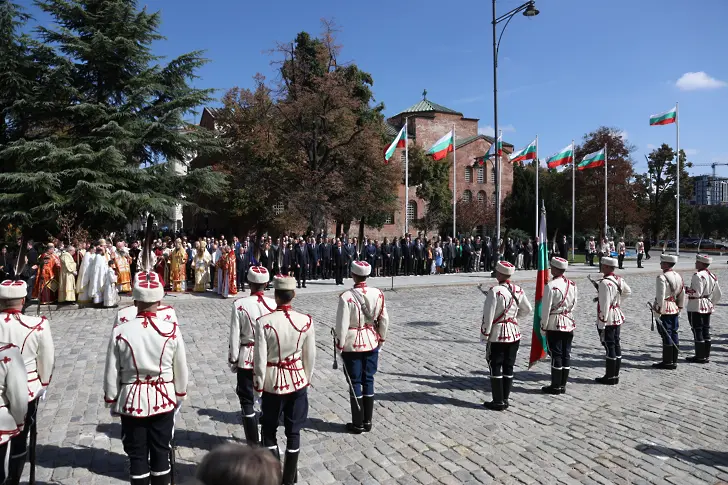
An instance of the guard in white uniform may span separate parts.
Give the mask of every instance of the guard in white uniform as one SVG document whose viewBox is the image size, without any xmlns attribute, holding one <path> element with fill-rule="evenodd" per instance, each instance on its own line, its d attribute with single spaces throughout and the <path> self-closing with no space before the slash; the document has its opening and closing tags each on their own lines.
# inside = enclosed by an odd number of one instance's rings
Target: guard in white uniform
<svg viewBox="0 0 728 485">
<path fill-rule="evenodd" d="M 594 237 L 595 236 L 590 236 L 590 239 L 588 243 L 588 263 L 590 266 L 594 266 L 594 260 L 597 253 L 596 243 Z"/>
<path fill-rule="evenodd" d="M 300 432 L 308 416 L 308 400 L 307 391 L 313 374 L 316 350 L 315 343 L 314 325 L 310 316 L 294 311 L 291 307 L 291 302 L 295 296 L 296 279 L 286 276 L 279 276 L 274 279 L 276 310 L 270 314 L 259 317 L 256 322 L 254 354 L 254 384 L 256 392 L 262 392 L 262 410 L 261 425 L 262 443 L 280 460 L 276 434 L 280 416 L 283 415 L 287 445 L 283 474 L 283 485 L 295 484 L 297 476 L 297 467 L 300 445 Z"/>
<path fill-rule="evenodd" d="M 620 337 L 621 325 L 625 322 L 625 317 L 620 306 L 622 299 L 631 295 L 631 289 L 623 278 L 613 273 L 618 264 L 617 259 L 610 257 L 603 257 L 601 261 L 601 270 L 603 277 L 598 284 L 597 327 L 600 339 L 606 351 L 606 371 L 605 376 L 594 379 L 599 383 L 609 385 L 615 385 L 619 383 L 619 373 L 621 366 L 621 341 Z"/>
<path fill-rule="evenodd" d="M 645 248 L 643 238 L 644 237 L 640 236 L 636 245 L 637 258 L 637 262 L 638 268 L 642 268 L 642 261 L 645 255 Z"/>
<path fill-rule="evenodd" d="M 118 310 L 114 323 L 115 326 L 135 320 L 138 312 L 136 305 L 129 305 L 131 306 L 124 307 Z M 167 322 L 176 322 L 179 324 L 175 309 L 170 305 L 164 305 L 160 303 L 157 309 L 157 318 Z"/>
<path fill-rule="evenodd" d="M 682 277 L 672 269 L 678 261 L 678 255 L 661 254 L 660 258 L 662 273 L 656 279 L 656 295 L 653 307 L 653 312 L 660 321 L 658 331 L 662 339 L 662 361 L 652 365 L 653 368 L 664 369 L 675 369 L 677 364 L 679 341 L 678 337 L 679 325 L 679 314 L 685 303 L 684 283 Z"/>
<path fill-rule="evenodd" d="M 710 319 L 716 305 L 720 300 L 722 295 L 717 276 L 708 269 L 712 261 L 711 257 L 704 255 L 697 255 L 695 266 L 697 272 L 692 276 L 690 287 L 686 291 L 688 298 L 687 309 L 689 322 L 693 332 L 695 344 L 695 356 L 686 358 L 688 362 L 707 364 L 709 360 L 711 347 L 710 326 Z"/>
<path fill-rule="evenodd" d="M 47 387 L 50 383 L 54 366 L 54 346 L 49 323 L 46 318 L 23 315 L 22 310 L 27 292 L 26 282 L 5 280 L 0 285 L 0 302 L 3 308 L 0 312 L 0 342 L 10 343 L 18 347 L 23 357 L 27 374 L 27 383 L 26 398 L 28 402 L 24 425 L 21 432 L 11 439 L 9 465 L 7 483 L 15 485 L 19 484 L 28 453 L 28 435 L 35 432 L 38 401 L 45 399 Z"/>
<path fill-rule="evenodd" d="M 568 267 L 568 261 L 562 258 L 554 257 L 551 261 L 551 270 L 552 280 L 546 285 L 542 299 L 541 330 L 546 336 L 552 360 L 551 375 L 551 384 L 542 388 L 543 392 L 550 394 L 564 394 L 570 370 L 570 356 L 575 325 L 573 311 L 576 305 L 578 295 L 577 288 L 574 282 L 566 278 L 564 274 Z"/>
<path fill-rule="evenodd" d="M 264 295 L 264 290 L 270 279 L 270 274 L 264 266 L 251 266 L 247 273 L 247 278 L 250 288 L 250 295 L 235 300 L 232 307 L 230 328 L 228 361 L 232 372 L 237 373 L 237 382 L 236 393 L 239 398 L 243 415 L 243 425 L 247 444 L 259 444 L 258 422 L 254 408 L 255 397 L 253 382 L 255 323 L 259 317 L 275 311 L 276 306 L 274 300 Z"/>
<path fill-rule="evenodd" d="M 0 399 L 3 404 L 0 408 L 0 483 L 5 483 L 8 472 L 5 466 L 10 440 L 22 432 L 28 407 L 28 378 L 23 358 L 18 347 L 9 343 L 0 343 Z"/>
<path fill-rule="evenodd" d="M 334 332 L 334 340 L 337 350 L 341 352 L 345 375 L 349 387 L 352 422 L 347 424 L 348 431 L 355 434 L 371 431 L 374 400 L 374 376 L 378 368 L 379 351 L 386 339 L 389 321 L 383 292 L 379 289 L 367 287 L 366 280 L 372 270 L 370 264 L 363 261 L 354 261 L 351 265 L 351 272 L 355 287 L 340 294 Z"/>
<path fill-rule="evenodd" d="M 125 451 L 129 457 L 131 481 L 132 485 L 169 485 L 171 478 L 169 456 L 174 427 L 174 417 L 186 396 L 188 379 L 188 372 L 184 343 L 178 322 L 160 318 L 156 311 L 164 294 L 163 286 L 156 272 L 138 274 L 133 289 L 133 298 L 138 311 L 134 319 L 114 327 L 107 352 L 104 387 L 105 401 L 113 416 L 121 415 L 122 440 Z"/>
<path fill-rule="evenodd" d="M 486 359 L 490 368 L 490 379 L 493 401 L 483 403 L 486 408 L 499 411 L 507 409 L 509 405 L 509 396 L 513 380 L 513 370 L 521 338 L 521 333 L 519 327 L 519 319 L 525 317 L 531 312 L 532 308 L 522 288 L 510 282 L 509 278 L 515 271 L 514 265 L 505 261 L 499 261 L 496 266 L 496 277 L 498 284 L 492 287 L 486 294 L 484 306 L 480 340 L 487 343 Z"/>
<path fill-rule="evenodd" d="M 623 269 L 623 265 L 624 259 L 626 255 L 626 245 L 623 237 L 620 237 L 619 241 L 617 244 L 618 262 L 618 266 L 620 270 Z"/>
</svg>

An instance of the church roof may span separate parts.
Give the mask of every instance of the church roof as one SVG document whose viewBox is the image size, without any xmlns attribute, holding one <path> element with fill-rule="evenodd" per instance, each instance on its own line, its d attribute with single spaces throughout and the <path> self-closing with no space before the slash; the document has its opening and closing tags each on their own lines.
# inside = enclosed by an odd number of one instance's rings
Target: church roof
<svg viewBox="0 0 728 485">
<path fill-rule="evenodd" d="M 440 113 L 462 115 L 462 113 L 443 106 L 435 103 L 425 98 L 398 114 L 417 113 L 429 112 L 436 113 Z"/>
<path fill-rule="evenodd" d="M 455 148 L 458 149 L 473 142 L 477 140 L 485 140 L 491 145 L 496 141 L 493 139 L 495 138 L 481 134 L 477 135 L 463 138 L 457 138 L 455 142 Z M 505 147 L 513 148 L 513 145 L 504 141 L 502 144 Z"/>
</svg>

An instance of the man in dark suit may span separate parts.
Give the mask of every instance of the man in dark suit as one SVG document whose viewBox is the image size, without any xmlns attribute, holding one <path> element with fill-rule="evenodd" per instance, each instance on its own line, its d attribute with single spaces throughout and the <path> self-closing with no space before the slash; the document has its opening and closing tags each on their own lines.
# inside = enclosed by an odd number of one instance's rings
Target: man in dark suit
<svg viewBox="0 0 728 485">
<path fill-rule="evenodd" d="M 299 244 L 294 249 L 294 271 L 297 284 L 297 288 L 306 288 L 306 277 L 307 269 L 309 264 L 308 249 L 302 236 L 299 239 Z"/>
<path fill-rule="evenodd" d="M 239 249 L 235 251 L 236 263 L 236 280 L 238 291 L 244 291 L 245 284 L 244 286 L 245 275 L 247 271 L 246 264 L 246 255 L 244 246 L 239 246 Z"/>
<path fill-rule="evenodd" d="M 411 273 L 412 267 L 412 261 L 411 256 L 412 248 L 408 237 L 404 237 L 401 242 L 402 261 L 403 275 L 408 277 Z"/>
<path fill-rule="evenodd" d="M 0 280 L 12 279 L 14 275 L 14 268 L 15 262 L 12 256 L 8 251 L 7 246 L 3 246 L 0 252 Z"/>
<path fill-rule="evenodd" d="M 343 246 L 341 240 L 337 240 L 336 246 L 333 250 L 331 257 L 331 261 L 336 281 L 336 285 L 344 285 L 343 281 L 349 259 L 347 252 Z"/>
<path fill-rule="evenodd" d="M 483 263 L 483 269 L 487 272 L 491 271 L 492 250 L 491 243 L 491 237 L 486 237 L 482 245 L 481 256 Z"/>
<path fill-rule="evenodd" d="M 347 256 L 347 261 L 345 271 L 346 277 L 349 278 L 351 277 L 350 272 L 351 263 L 355 260 L 358 260 L 358 243 L 357 238 L 353 238 L 345 247 L 346 252 Z"/>
<path fill-rule="evenodd" d="M 456 255 L 456 247 L 453 239 L 449 236 L 445 254 L 444 254 L 446 261 L 447 269 L 446 273 L 454 273 L 454 263 Z"/>
<path fill-rule="evenodd" d="M 392 271 L 392 248 L 387 237 L 385 237 L 381 248 L 382 254 L 383 276 L 391 276 L 392 274 L 391 269 Z"/>
<path fill-rule="evenodd" d="M 270 246 L 270 243 L 266 242 L 264 247 L 261 253 L 260 262 L 262 266 L 268 270 L 269 274 L 273 274 L 274 264 L 275 260 L 273 251 Z M 270 289 L 271 281 L 269 280 L 266 286 L 266 289 Z"/>
<path fill-rule="evenodd" d="M 365 248 L 365 255 L 364 260 L 373 268 L 375 267 L 376 251 L 376 247 L 372 240 L 368 238 Z"/>
<path fill-rule="evenodd" d="M 466 238 L 462 248 L 463 267 L 465 272 L 471 272 L 472 256 L 472 252 L 473 252 L 471 243 L 470 238 Z"/>
<path fill-rule="evenodd" d="M 310 237 L 306 246 L 308 253 L 308 280 L 314 280 L 318 279 L 317 270 L 320 265 L 320 260 L 318 252 L 317 246 L 313 237 Z"/>
<path fill-rule="evenodd" d="M 414 275 L 420 275 L 424 274 L 424 247 L 421 242 L 421 239 L 418 237 L 412 247 L 413 251 L 414 267 Z"/>
</svg>

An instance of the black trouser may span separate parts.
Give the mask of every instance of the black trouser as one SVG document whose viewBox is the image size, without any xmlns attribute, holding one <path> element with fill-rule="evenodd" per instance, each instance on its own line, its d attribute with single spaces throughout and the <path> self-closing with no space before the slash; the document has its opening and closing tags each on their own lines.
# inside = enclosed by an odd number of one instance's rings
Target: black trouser
<svg viewBox="0 0 728 485">
<path fill-rule="evenodd" d="M 300 432 L 308 416 L 308 406 L 307 387 L 289 394 L 280 395 L 266 392 L 262 392 L 262 409 L 261 426 L 263 446 L 272 449 L 277 449 L 277 440 L 276 435 L 280 416 L 283 415 L 284 419 L 285 434 L 287 439 L 287 451 L 298 451 L 300 444 Z"/>
<path fill-rule="evenodd" d="M 663 342 L 663 346 L 673 346 L 671 345 L 679 346 L 679 340 L 678 334 L 679 326 L 679 314 L 673 314 L 671 315 L 661 315 L 660 320 L 662 324 L 658 326 L 658 332 L 661 337 Z"/>
<path fill-rule="evenodd" d="M 506 343 L 489 343 L 490 349 L 490 356 L 488 361 L 490 368 L 490 373 L 491 377 L 512 377 L 520 341 Z"/>
<path fill-rule="evenodd" d="M 330 277 L 330 268 L 331 264 L 330 260 L 323 259 L 322 263 L 321 270 L 322 279 L 329 279 Z"/>
<path fill-rule="evenodd" d="M 449 256 L 446 260 L 446 273 L 453 273 L 454 271 L 453 265 L 454 263 L 454 259 L 450 257 Z"/>
<path fill-rule="evenodd" d="M 28 439 L 31 429 L 36 427 L 36 417 L 37 413 L 38 399 L 28 402 L 28 409 L 25 418 L 23 429 L 21 432 L 10 440 L 10 467 L 9 476 L 16 475 L 19 481 L 28 453 Z M 4 459 L 0 465 L 2 466 L 4 475 Z"/>
<path fill-rule="evenodd" d="M 345 275 L 345 267 L 343 266 L 335 266 L 334 270 L 335 274 L 336 285 L 337 284 L 343 284 L 343 280 Z"/>
<path fill-rule="evenodd" d="M 618 257 L 618 265 L 619 269 L 623 269 L 623 263 L 625 256 L 624 254 L 619 254 Z"/>
<path fill-rule="evenodd" d="M 637 262 L 638 268 L 641 268 L 642 266 L 642 262 L 644 255 L 643 253 L 638 253 L 637 258 Z"/>
<path fill-rule="evenodd" d="M 121 417 L 123 447 L 130 460 L 130 472 L 132 479 L 144 478 L 150 475 L 163 476 L 171 472 L 169 460 L 170 450 L 170 443 L 173 436 L 175 411 L 173 411 L 148 417 L 139 418 L 123 415 Z"/>
<path fill-rule="evenodd" d="M 711 338 L 710 333 L 710 320 L 711 314 L 706 313 L 704 314 L 696 312 L 688 312 L 688 319 L 691 325 L 695 342 L 710 342 Z"/>
<path fill-rule="evenodd" d="M 603 346 L 605 347 L 607 359 L 612 359 L 621 358 L 621 345 L 620 336 L 621 326 L 605 326 L 603 330 L 598 330 Z"/>
<path fill-rule="evenodd" d="M 236 393 L 239 399 L 244 416 L 245 417 L 255 417 L 254 404 L 253 370 L 254 369 L 246 369 L 238 368 L 237 373 L 237 382 Z"/>
<path fill-rule="evenodd" d="M 552 364 L 552 368 L 557 369 L 570 368 L 570 358 L 573 336 L 573 332 L 557 331 L 547 331 L 547 339 L 549 350 L 551 354 Z"/>
<path fill-rule="evenodd" d="M 244 272 L 242 271 L 237 271 L 236 276 L 237 289 L 241 289 L 245 286 L 243 286 L 244 280 Z"/>
<path fill-rule="evenodd" d="M 295 272 L 295 276 L 297 283 L 297 285 L 301 286 L 301 282 L 304 286 L 306 283 L 306 266 L 305 264 L 300 267 L 296 267 Z"/>
<path fill-rule="evenodd" d="M 9 442 L 0 445 L 0 484 L 4 483 L 7 476 L 5 464 L 6 456 L 8 452 Z"/>
</svg>

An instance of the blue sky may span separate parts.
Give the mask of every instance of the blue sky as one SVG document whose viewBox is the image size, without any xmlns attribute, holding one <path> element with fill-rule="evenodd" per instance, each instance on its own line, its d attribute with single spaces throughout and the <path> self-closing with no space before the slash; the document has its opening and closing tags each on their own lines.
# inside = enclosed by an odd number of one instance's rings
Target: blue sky
<svg viewBox="0 0 728 485">
<path fill-rule="evenodd" d="M 501 43 L 499 70 L 499 120 L 506 140 L 521 148 L 539 134 L 539 156 L 547 156 L 601 125 L 618 127 L 637 148 L 634 157 L 639 171 L 645 170 L 644 155 L 662 142 L 675 143 L 675 126 L 648 127 L 649 115 L 668 110 L 679 100 L 681 145 L 694 163 L 728 162 L 727 131 L 724 113 L 728 113 L 728 30 L 724 26 L 728 11 L 728 0 L 601 0 L 536 0 L 540 15 L 532 19 L 519 16 L 510 23 Z M 267 52 L 277 41 L 290 42 L 299 31 L 320 32 L 320 18 L 333 18 L 341 28 L 342 59 L 354 62 L 373 75 L 376 99 L 385 103 L 387 115 L 392 115 L 418 101 L 426 87 L 429 99 L 479 119 L 484 131 L 492 123 L 492 70 L 491 3 L 483 0 L 434 1 L 428 0 L 391 2 L 379 0 L 360 2 L 324 0 L 261 2 L 225 0 L 147 0 L 139 3 L 162 12 L 161 33 L 168 38 L 154 46 L 159 55 L 171 56 L 202 48 L 211 62 L 200 71 L 199 86 L 217 88 L 220 96 L 230 86 L 250 87 L 253 74 L 275 75 Z M 518 0 L 499 0 L 498 13 L 503 13 L 522 3 Z M 693 168 L 692 173 L 709 173 L 710 166 Z M 718 174 L 728 177 L 728 166 L 718 168 Z M 39 15 L 38 22 L 46 24 L 48 19 Z M 35 7 L 27 9 L 37 15 Z"/>
</svg>

